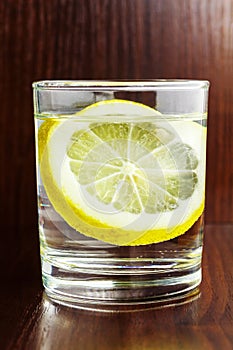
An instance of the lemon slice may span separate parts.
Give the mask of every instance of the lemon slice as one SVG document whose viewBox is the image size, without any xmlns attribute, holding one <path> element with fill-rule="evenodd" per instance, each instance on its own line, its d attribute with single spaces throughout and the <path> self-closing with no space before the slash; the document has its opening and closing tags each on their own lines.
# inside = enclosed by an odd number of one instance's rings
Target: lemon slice
<svg viewBox="0 0 233 350">
<path fill-rule="evenodd" d="M 166 121 L 157 111 L 142 104 L 121 100 L 106 100 L 89 106 L 80 112 L 61 121 L 45 120 L 40 127 L 38 133 L 38 146 L 41 177 L 47 194 L 54 208 L 68 224 L 84 235 L 116 245 L 138 245 L 156 243 L 171 239 L 186 232 L 202 214 L 204 206 L 206 129 L 198 123 L 191 121 Z"/>
</svg>

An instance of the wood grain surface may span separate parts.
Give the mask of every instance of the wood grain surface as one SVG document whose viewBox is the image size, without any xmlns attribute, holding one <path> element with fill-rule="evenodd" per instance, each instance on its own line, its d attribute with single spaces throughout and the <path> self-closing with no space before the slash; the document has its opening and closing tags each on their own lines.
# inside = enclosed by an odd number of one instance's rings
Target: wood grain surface
<svg viewBox="0 0 233 350">
<path fill-rule="evenodd" d="M 31 82 L 43 79 L 84 79 L 181 78 L 208 79 L 211 83 L 209 106 L 206 222 L 220 224 L 233 223 L 233 83 L 233 0 L 48 0 L 1 0 L 0 5 L 0 167 L 0 199 L 1 239 L 0 272 L 6 284 L 17 277 L 20 285 L 21 278 L 30 280 L 32 275 L 40 278 L 39 249 L 38 245 L 35 170 L 33 110 Z M 223 337 L 223 346 L 215 349 L 225 349 L 230 340 L 217 323 L 230 317 L 226 307 L 212 290 L 211 305 L 202 318 L 203 325 L 210 309 L 215 317 L 206 329 L 206 334 L 195 327 L 195 320 L 186 322 L 193 322 L 193 327 L 190 331 L 185 325 L 182 337 L 193 337 L 194 341 L 205 341 L 209 350 L 208 343 L 214 343 L 214 326 Z M 160 324 L 157 330 L 150 328 L 144 330 L 139 317 L 137 322 L 138 332 L 147 332 L 155 343 L 159 339 L 166 344 L 167 339 L 165 331 Z M 42 302 L 37 311 L 41 321 L 50 322 L 49 312 L 56 314 L 56 308 L 49 306 L 47 315 L 46 308 Z M 71 326 L 64 310 L 64 315 L 57 320 L 67 327 Z M 125 342 L 135 342 L 138 336 L 133 334 Z M 213 301 L 218 304 L 219 314 L 215 312 Z M 221 318 L 222 307 L 225 311 L 225 318 Z M 81 327 L 75 337 L 82 336 Z M 124 331 L 124 323 L 117 325 Z M 195 316 L 195 308 L 189 312 Z M 209 239 L 213 249 L 215 244 Z M 8 305 L 13 314 L 13 306 Z M 91 320 L 87 318 L 87 328 Z M 154 317 L 150 316 L 153 324 Z M 101 340 L 108 342 L 108 338 Z"/>
<path fill-rule="evenodd" d="M 203 260 L 203 281 L 199 291 L 195 296 L 180 301 L 164 308 L 150 308 L 135 312 L 117 313 L 104 313 L 74 309 L 52 303 L 42 292 L 37 279 L 31 278 L 31 283 L 26 283 L 22 278 L 16 288 L 0 289 L 0 298 L 4 301 L 0 309 L 0 335 L 1 349 L 6 350 L 110 350 L 231 350 L 233 346 L 233 277 L 232 258 L 233 242 L 232 238 L 233 230 L 233 225 L 208 225 L 206 229 L 205 249 Z"/>
</svg>

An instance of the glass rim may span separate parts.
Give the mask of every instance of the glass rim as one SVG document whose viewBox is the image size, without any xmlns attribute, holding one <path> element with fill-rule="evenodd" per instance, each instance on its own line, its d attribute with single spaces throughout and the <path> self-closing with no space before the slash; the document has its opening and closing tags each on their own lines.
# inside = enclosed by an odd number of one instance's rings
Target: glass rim
<svg viewBox="0 0 233 350">
<path fill-rule="evenodd" d="M 44 80 L 33 82 L 32 86 L 34 90 L 66 90 L 85 91 L 83 90 L 92 91 L 143 91 L 166 90 L 187 90 L 208 89 L 210 84 L 209 80 L 182 79 L 170 79 L 132 80 L 125 80 L 117 79 L 115 80 Z"/>
</svg>

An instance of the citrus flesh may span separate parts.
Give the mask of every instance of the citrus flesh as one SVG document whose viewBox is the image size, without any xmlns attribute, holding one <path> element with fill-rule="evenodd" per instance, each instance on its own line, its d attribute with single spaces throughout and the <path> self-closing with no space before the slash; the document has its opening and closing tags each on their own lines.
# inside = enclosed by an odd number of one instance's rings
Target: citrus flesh
<svg viewBox="0 0 233 350">
<path fill-rule="evenodd" d="M 202 213 L 204 208 L 205 159 L 200 155 L 205 153 L 206 132 L 204 127 L 194 121 L 167 121 L 160 118 L 160 113 L 153 109 L 141 104 L 129 101 L 119 100 L 108 100 L 96 103 L 65 119 L 45 120 L 40 127 L 38 133 L 38 146 L 41 177 L 47 194 L 54 208 L 68 224 L 84 235 L 106 242 L 117 245 L 138 245 L 162 242 L 171 239 L 184 233 L 195 223 Z M 155 122 L 143 122 L 148 118 L 154 118 Z"/>
</svg>

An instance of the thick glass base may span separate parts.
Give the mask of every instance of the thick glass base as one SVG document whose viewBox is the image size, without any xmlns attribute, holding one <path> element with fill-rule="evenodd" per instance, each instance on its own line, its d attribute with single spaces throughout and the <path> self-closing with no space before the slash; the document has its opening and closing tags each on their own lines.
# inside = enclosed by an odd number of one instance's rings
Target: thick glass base
<svg viewBox="0 0 233 350">
<path fill-rule="evenodd" d="M 168 251 L 162 258 L 146 259 L 135 258 L 119 259 L 97 259 L 74 257 L 54 256 L 50 261 L 47 259 L 42 262 L 43 281 L 47 295 L 56 302 L 78 308 L 105 311 L 125 311 L 154 306 L 166 305 L 171 302 L 176 302 L 187 295 L 192 294 L 199 285 L 201 281 L 201 247 L 190 255 L 176 256 L 175 260 L 170 257 Z"/>
</svg>

